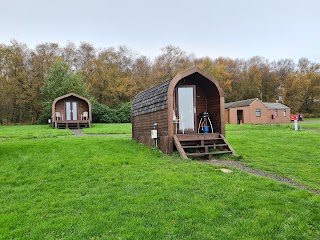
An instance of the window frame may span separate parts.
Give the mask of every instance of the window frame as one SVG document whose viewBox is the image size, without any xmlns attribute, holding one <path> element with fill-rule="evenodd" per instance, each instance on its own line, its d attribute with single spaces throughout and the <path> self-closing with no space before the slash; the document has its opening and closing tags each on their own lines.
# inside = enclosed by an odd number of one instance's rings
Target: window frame
<svg viewBox="0 0 320 240">
<path fill-rule="evenodd" d="M 256 117 L 261 117 L 261 109 L 260 108 L 256 108 Z"/>
</svg>

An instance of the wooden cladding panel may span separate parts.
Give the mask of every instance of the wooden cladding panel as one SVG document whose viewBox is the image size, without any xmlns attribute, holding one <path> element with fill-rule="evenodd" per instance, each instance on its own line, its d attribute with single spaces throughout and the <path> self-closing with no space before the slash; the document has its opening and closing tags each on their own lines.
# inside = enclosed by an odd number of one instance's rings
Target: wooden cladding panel
<svg viewBox="0 0 320 240">
<path fill-rule="evenodd" d="M 163 152 L 168 153 L 168 119 L 167 110 L 164 110 L 151 113 L 135 116 L 132 117 L 132 129 L 133 133 L 132 137 L 137 141 L 146 145 L 150 146 L 154 145 L 154 141 L 151 138 L 151 130 L 153 129 L 154 123 L 157 123 L 158 137 L 158 146 Z"/>
<path fill-rule="evenodd" d="M 134 133 L 140 135 L 144 135 L 147 131 L 150 136 L 150 132 L 153 128 L 154 123 L 158 123 L 157 124 L 158 135 L 167 135 L 168 130 L 168 126 L 167 111 L 160 111 L 156 112 L 142 115 L 136 116 L 133 117 L 133 123 Z"/>
<path fill-rule="evenodd" d="M 206 98 L 207 98 L 205 93 L 201 87 L 196 86 L 196 111 L 197 117 L 199 117 L 201 113 L 205 112 L 207 108 L 207 102 Z"/>
<path fill-rule="evenodd" d="M 57 102 L 55 106 L 55 112 L 59 112 L 64 115 L 65 115 L 65 101 L 63 100 L 61 100 Z"/>
<path fill-rule="evenodd" d="M 209 114 L 210 112 L 211 117 L 210 117 L 214 130 L 214 132 L 221 132 L 221 120 L 224 121 L 224 119 L 221 119 L 220 104 L 220 97 L 217 95 L 210 95 L 207 97 L 208 109 Z"/>
</svg>

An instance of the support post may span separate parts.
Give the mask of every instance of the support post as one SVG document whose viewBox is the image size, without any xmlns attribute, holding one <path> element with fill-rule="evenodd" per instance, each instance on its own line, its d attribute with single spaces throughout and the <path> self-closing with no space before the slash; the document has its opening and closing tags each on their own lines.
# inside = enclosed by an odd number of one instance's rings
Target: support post
<svg viewBox="0 0 320 240">
<path fill-rule="evenodd" d="M 298 129 L 298 121 L 296 120 L 294 120 L 294 130 L 297 131 Z"/>
</svg>

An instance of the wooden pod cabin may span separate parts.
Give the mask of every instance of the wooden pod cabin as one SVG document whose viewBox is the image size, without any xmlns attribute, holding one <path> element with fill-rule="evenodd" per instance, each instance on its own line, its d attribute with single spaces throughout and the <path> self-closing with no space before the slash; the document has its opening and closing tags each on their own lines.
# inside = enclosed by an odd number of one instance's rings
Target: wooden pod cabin
<svg viewBox="0 0 320 240">
<path fill-rule="evenodd" d="M 226 141 L 225 136 L 224 109 L 224 94 L 217 81 L 202 70 L 196 67 L 194 67 L 178 74 L 172 79 L 142 92 L 136 96 L 133 102 L 131 115 L 132 121 L 132 133 L 133 139 L 139 142 L 151 146 L 156 145 L 166 154 L 171 155 L 176 147 L 182 158 L 202 156 L 210 156 L 214 154 L 228 153 L 232 153 L 233 150 Z M 156 138 L 150 134 L 153 129 L 157 130 Z"/>
<path fill-rule="evenodd" d="M 89 127 L 91 126 L 92 116 L 91 104 L 88 99 L 73 93 L 70 93 L 59 97 L 54 100 L 52 106 L 52 117 L 51 121 L 54 128 L 58 128 L 62 129 L 67 128 L 72 128 L 77 129 Z"/>
</svg>

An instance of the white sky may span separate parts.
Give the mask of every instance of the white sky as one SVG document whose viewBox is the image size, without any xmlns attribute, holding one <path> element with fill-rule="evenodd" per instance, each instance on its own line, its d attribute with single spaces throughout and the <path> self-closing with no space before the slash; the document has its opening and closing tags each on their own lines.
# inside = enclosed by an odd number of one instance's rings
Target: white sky
<svg viewBox="0 0 320 240">
<path fill-rule="evenodd" d="M 189 53 L 193 53 L 198 57 L 207 56 L 214 58 L 221 56 L 235 58 L 249 58 L 257 55 L 265 57 L 270 60 L 285 58 L 290 58 L 296 61 L 301 57 L 306 57 L 313 61 L 320 62 L 320 0 L 193 0 L 83 0 L 0 0 L 0 43 L 8 44 L 12 38 L 27 44 L 31 48 L 40 43 L 49 42 L 57 42 L 63 47 L 68 40 L 78 44 L 82 42 L 88 42 L 99 48 L 115 47 L 121 45 L 126 45 L 135 52 L 152 58 L 160 53 L 160 49 L 169 44 L 179 47 Z"/>
</svg>

